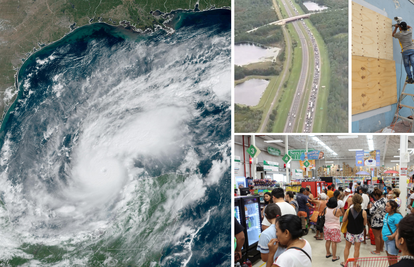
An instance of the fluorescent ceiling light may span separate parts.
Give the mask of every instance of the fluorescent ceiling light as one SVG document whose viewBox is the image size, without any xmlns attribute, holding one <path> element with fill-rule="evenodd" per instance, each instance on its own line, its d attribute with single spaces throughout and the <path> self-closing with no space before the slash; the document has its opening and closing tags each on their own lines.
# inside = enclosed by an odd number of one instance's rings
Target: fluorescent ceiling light
<svg viewBox="0 0 414 267">
<path fill-rule="evenodd" d="M 414 148 L 407 148 L 407 150 L 414 150 Z M 400 151 L 400 149 L 397 150 Z"/>
<path fill-rule="evenodd" d="M 363 149 L 348 149 L 348 151 L 363 151 Z"/>
<path fill-rule="evenodd" d="M 400 158 L 400 156 L 399 156 L 395 156 L 393 157 Z"/>
<path fill-rule="evenodd" d="M 334 163 L 334 161 L 325 161 L 325 163 Z"/>
<path fill-rule="evenodd" d="M 367 135 L 367 139 L 369 147 L 370 152 L 371 151 L 374 150 L 373 137 L 373 135 Z"/>
<path fill-rule="evenodd" d="M 330 152 L 335 156 L 337 156 L 337 153 L 335 152 L 328 146 L 318 138 L 314 136 L 311 138 L 318 143 L 320 145 Z"/>
<path fill-rule="evenodd" d="M 338 139 L 354 139 L 358 138 L 358 135 L 348 135 L 344 136 L 337 136 Z"/>
<path fill-rule="evenodd" d="M 389 162 L 400 162 L 400 160 L 392 160 Z"/>
<path fill-rule="evenodd" d="M 284 141 L 282 140 L 267 140 L 263 142 L 267 143 L 279 143 Z"/>
</svg>

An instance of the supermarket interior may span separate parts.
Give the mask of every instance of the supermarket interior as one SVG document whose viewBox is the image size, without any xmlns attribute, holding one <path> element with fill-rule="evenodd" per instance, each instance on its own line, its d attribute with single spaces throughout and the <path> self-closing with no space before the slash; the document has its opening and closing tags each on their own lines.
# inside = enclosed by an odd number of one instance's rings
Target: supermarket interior
<svg viewBox="0 0 414 267">
<path fill-rule="evenodd" d="M 387 245 L 392 239 L 383 238 L 376 218 L 381 217 L 381 228 L 384 224 L 383 217 L 392 216 L 394 211 L 404 217 L 410 213 L 414 168 L 414 136 L 402 135 L 234 135 L 233 177 L 234 197 L 234 223 L 242 228 L 235 227 L 235 266 L 273 266 L 266 263 L 271 250 L 267 245 L 270 238 L 276 238 L 276 231 L 284 231 L 276 227 L 276 221 L 267 220 L 268 213 L 263 210 L 273 202 L 280 208 L 281 216 L 289 213 L 283 205 L 289 204 L 298 217 L 302 210 L 306 210 L 300 221 L 306 242 L 311 248 L 310 265 L 304 263 L 298 266 L 373 266 L 364 264 L 362 260 L 382 262 L 387 266 L 403 263 L 405 250 L 399 247 L 398 255 L 393 254 Z M 366 224 L 360 242 L 348 238 L 351 223 L 357 222 L 357 217 L 349 216 L 349 220 L 342 222 L 344 217 L 348 218 L 349 209 L 354 211 L 358 193 L 363 198 L 361 214 L 366 214 Z M 329 218 L 337 221 L 338 228 L 345 227 L 345 232 L 337 230 L 342 239 L 338 242 L 326 224 L 320 228 L 317 213 L 323 214 L 325 210 L 329 210 L 333 204 L 328 204 L 330 198 L 335 198 L 335 216 Z M 398 208 L 387 213 L 386 204 L 396 201 Z M 277 251 L 272 261 L 277 266 L 275 261 L 282 258 Z M 336 218 L 336 209 L 342 210 L 343 216 Z M 303 195 L 308 202 L 303 209 Z M 336 246 L 336 254 L 331 245 L 331 239 Z M 357 240 L 357 234 L 349 235 Z M 280 238 L 280 245 L 278 250 L 283 246 Z M 314 235 L 319 227 L 318 235 Z M 395 265 L 399 266 L 414 266 L 412 265 Z M 276 228 L 270 232 L 269 228 Z"/>
</svg>

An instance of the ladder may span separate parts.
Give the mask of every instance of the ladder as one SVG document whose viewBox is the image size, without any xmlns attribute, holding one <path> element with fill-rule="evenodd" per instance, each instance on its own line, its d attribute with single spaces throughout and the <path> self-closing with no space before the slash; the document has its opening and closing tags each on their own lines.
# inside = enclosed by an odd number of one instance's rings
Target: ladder
<svg viewBox="0 0 414 267">
<path fill-rule="evenodd" d="M 407 82 L 408 76 L 403 87 L 403 89 L 400 96 L 398 101 L 396 110 L 392 124 L 397 123 L 398 119 L 399 119 L 410 122 L 411 124 L 411 132 L 413 132 L 414 134 L 414 106 L 410 106 L 402 104 L 401 103 L 404 98 L 410 95 L 414 103 L 414 94 L 405 93 L 405 90 L 408 83 Z M 411 119 L 407 117 L 401 116 L 399 113 L 402 108 L 406 108 L 410 109 L 411 113 Z"/>
</svg>

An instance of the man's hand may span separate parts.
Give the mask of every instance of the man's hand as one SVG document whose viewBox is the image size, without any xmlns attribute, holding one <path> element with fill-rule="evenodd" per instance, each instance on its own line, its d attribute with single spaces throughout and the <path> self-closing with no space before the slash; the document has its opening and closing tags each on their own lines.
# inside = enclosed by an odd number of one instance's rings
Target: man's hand
<svg viewBox="0 0 414 267">
<path fill-rule="evenodd" d="M 269 254 L 275 254 L 277 250 L 279 245 L 278 243 L 278 239 L 274 238 L 273 240 L 272 238 L 268 244 L 269 250 Z"/>
</svg>

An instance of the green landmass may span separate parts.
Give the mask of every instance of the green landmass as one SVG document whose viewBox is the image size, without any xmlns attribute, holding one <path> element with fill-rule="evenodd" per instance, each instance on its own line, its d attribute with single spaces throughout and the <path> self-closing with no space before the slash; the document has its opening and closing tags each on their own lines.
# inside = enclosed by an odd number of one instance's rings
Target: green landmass
<svg viewBox="0 0 414 267">
<path fill-rule="evenodd" d="M 130 25 L 140 30 L 152 29 L 166 20 L 160 14 L 160 12 L 167 13 L 179 9 L 194 9 L 198 1 L 192 0 L 187 1 L 179 0 L 109 0 L 104 1 L 99 0 L 3 0 L 0 3 L 0 114 L 4 114 L 4 110 L 8 108 L 15 99 L 16 88 L 14 86 L 15 81 L 14 76 L 22 64 L 22 60 L 28 57 L 34 50 L 39 49 L 46 44 L 53 42 L 61 38 L 70 31 L 70 27 L 76 23 L 76 27 L 98 22 L 103 22 L 113 25 L 120 25 L 120 21 L 128 21 Z M 204 10 L 212 8 L 231 7 L 231 0 L 205 0 L 199 2 L 198 10 Z M 150 13 L 157 10 L 161 11 L 153 14 Z"/>
</svg>

